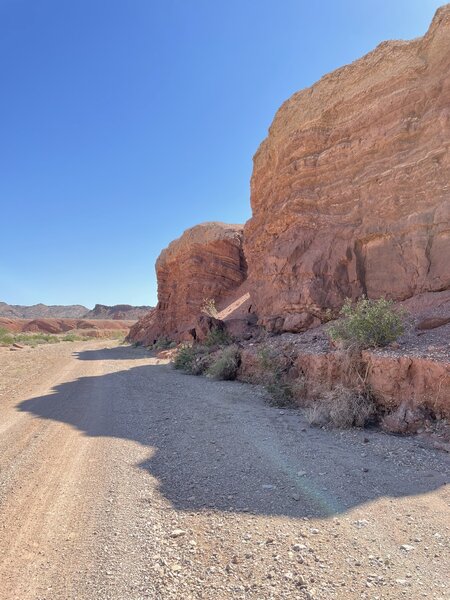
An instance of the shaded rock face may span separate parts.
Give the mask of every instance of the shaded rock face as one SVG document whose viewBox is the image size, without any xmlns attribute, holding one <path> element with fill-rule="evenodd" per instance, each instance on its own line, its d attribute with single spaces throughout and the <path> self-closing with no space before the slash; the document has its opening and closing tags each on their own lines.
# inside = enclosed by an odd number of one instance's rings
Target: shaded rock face
<svg viewBox="0 0 450 600">
<path fill-rule="evenodd" d="M 157 309 L 155 308 L 149 311 L 145 316 L 141 318 L 131 327 L 127 337 L 127 340 L 134 343 L 147 345 L 154 342 L 155 340 L 149 341 L 153 335 L 159 336 L 157 324 Z"/>
<path fill-rule="evenodd" d="M 217 303 L 225 295 L 240 285 L 246 277 L 246 264 L 243 252 L 243 226 L 212 222 L 201 224 L 185 231 L 181 237 L 171 243 L 160 255 L 156 263 L 156 270 L 158 285 L 158 305 L 156 309 L 132 328 L 128 339 L 150 345 L 159 337 L 166 337 L 177 341 L 191 337 L 190 331 L 195 325 L 205 299 L 214 299 Z"/>
<path fill-rule="evenodd" d="M 263 325 L 274 331 L 300 331 L 319 324 L 326 309 L 338 310 L 346 297 L 355 298 L 363 294 L 373 298 L 384 296 L 400 301 L 422 292 L 448 289 L 450 283 L 450 4 L 438 11 L 426 36 L 409 42 L 397 41 L 385 42 L 363 58 L 326 76 L 310 88 L 293 95 L 278 111 L 268 135 L 255 156 L 251 187 L 252 217 L 245 227 L 245 248 L 252 299 Z"/>
</svg>

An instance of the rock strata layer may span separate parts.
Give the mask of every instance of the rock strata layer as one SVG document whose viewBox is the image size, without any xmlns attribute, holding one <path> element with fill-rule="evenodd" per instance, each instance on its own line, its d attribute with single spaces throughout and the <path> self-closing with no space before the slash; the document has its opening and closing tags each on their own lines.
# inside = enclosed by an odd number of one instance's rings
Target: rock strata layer
<svg viewBox="0 0 450 600">
<path fill-rule="evenodd" d="M 131 329 L 129 339 L 146 344 L 152 344 L 161 336 L 177 341 L 190 337 L 189 332 L 195 325 L 205 299 L 212 299 L 218 303 L 222 297 L 240 286 L 246 277 L 246 264 L 243 252 L 243 226 L 212 222 L 198 225 L 185 231 L 181 237 L 171 243 L 159 256 L 156 263 L 156 270 L 158 285 L 158 304 L 155 310 L 139 322 Z"/>
<path fill-rule="evenodd" d="M 263 324 L 271 331 L 301 331 L 319 324 L 326 310 L 338 310 L 346 297 L 355 298 L 363 294 L 373 298 L 383 296 L 402 301 L 423 292 L 450 288 L 450 4 L 438 10 L 426 36 L 409 42 L 393 41 L 383 43 L 363 58 L 324 77 L 312 87 L 294 94 L 278 111 L 266 139 L 255 154 L 251 188 L 252 217 L 245 227 L 245 249 L 253 304 Z"/>
</svg>

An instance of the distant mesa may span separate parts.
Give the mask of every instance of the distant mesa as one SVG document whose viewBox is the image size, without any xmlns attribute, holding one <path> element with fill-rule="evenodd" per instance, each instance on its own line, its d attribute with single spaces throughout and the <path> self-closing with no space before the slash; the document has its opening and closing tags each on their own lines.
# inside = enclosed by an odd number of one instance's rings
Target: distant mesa
<svg viewBox="0 0 450 600">
<path fill-rule="evenodd" d="M 46 305 L 41 303 L 31 306 L 11 305 L 4 302 L 0 302 L 0 316 L 9 319 L 61 319 L 63 318 L 76 319 L 128 320 L 135 321 L 147 314 L 151 307 L 149 306 L 134 306 L 123 304 L 108 306 L 97 303 L 92 311 L 82 305 Z"/>
<path fill-rule="evenodd" d="M 90 319 L 103 319 L 126 320 L 137 320 L 145 315 L 153 308 L 149 306 L 133 306 L 126 304 L 121 304 L 110 306 L 100 304 L 96 304 L 94 308 L 83 315 L 83 318 Z"/>
</svg>

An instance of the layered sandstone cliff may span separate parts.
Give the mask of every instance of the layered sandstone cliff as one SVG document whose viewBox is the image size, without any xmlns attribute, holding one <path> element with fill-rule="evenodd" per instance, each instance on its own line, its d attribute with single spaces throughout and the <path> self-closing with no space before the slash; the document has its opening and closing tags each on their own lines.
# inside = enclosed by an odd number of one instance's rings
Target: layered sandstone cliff
<svg viewBox="0 0 450 600">
<path fill-rule="evenodd" d="M 205 299 L 212 299 L 219 303 L 222 297 L 238 287 L 246 279 L 246 264 L 243 252 L 243 226 L 212 222 L 198 225 L 185 231 L 181 237 L 171 243 L 160 255 L 156 263 L 156 270 L 158 285 L 158 307 L 134 326 L 130 332 L 130 340 L 152 345 L 159 337 L 166 337 L 177 341 L 186 337 L 189 331 L 194 325 Z"/>
<path fill-rule="evenodd" d="M 310 88 L 294 94 L 278 111 L 268 135 L 255 156 L 251 187 L 252 218 L 245 226 L 245 247 L 252 301 L 264 325 L 275 331 L 299 331 L 319 323 L 326 309 L 338 309 L 346 297 L 386 297 L 402 300 L 426 291 L 444 290 L 450 286 L 450 4 L 438 11 L 426 36 L 409 42 L 397 41 L 385 42 L 363 58 L 324 77 Z"/>
</svg>

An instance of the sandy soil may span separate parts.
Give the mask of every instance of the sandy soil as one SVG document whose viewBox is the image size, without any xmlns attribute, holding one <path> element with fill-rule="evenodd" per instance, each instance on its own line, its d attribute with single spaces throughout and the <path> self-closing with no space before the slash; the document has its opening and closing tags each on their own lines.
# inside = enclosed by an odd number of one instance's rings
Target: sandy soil
<svg viewBox="0 0 450 600">
<path fill-rule="evenodd" d="M 419 439 L 388 436 L 374 431 L 331 432 L 309 428 L 300 412 L 269 407 L 260 389 L 243 384 L 218 382 L 179 374 L 141 350 L 104 341 L 45 346 L 13 352 L 0 348 L 0 596 L 2 600 L 137 600 L 142 598 L 287 599 L 411 599 L 448 597 L 450 506 L 448 455 L 421 445 Z"/>
</svg>

